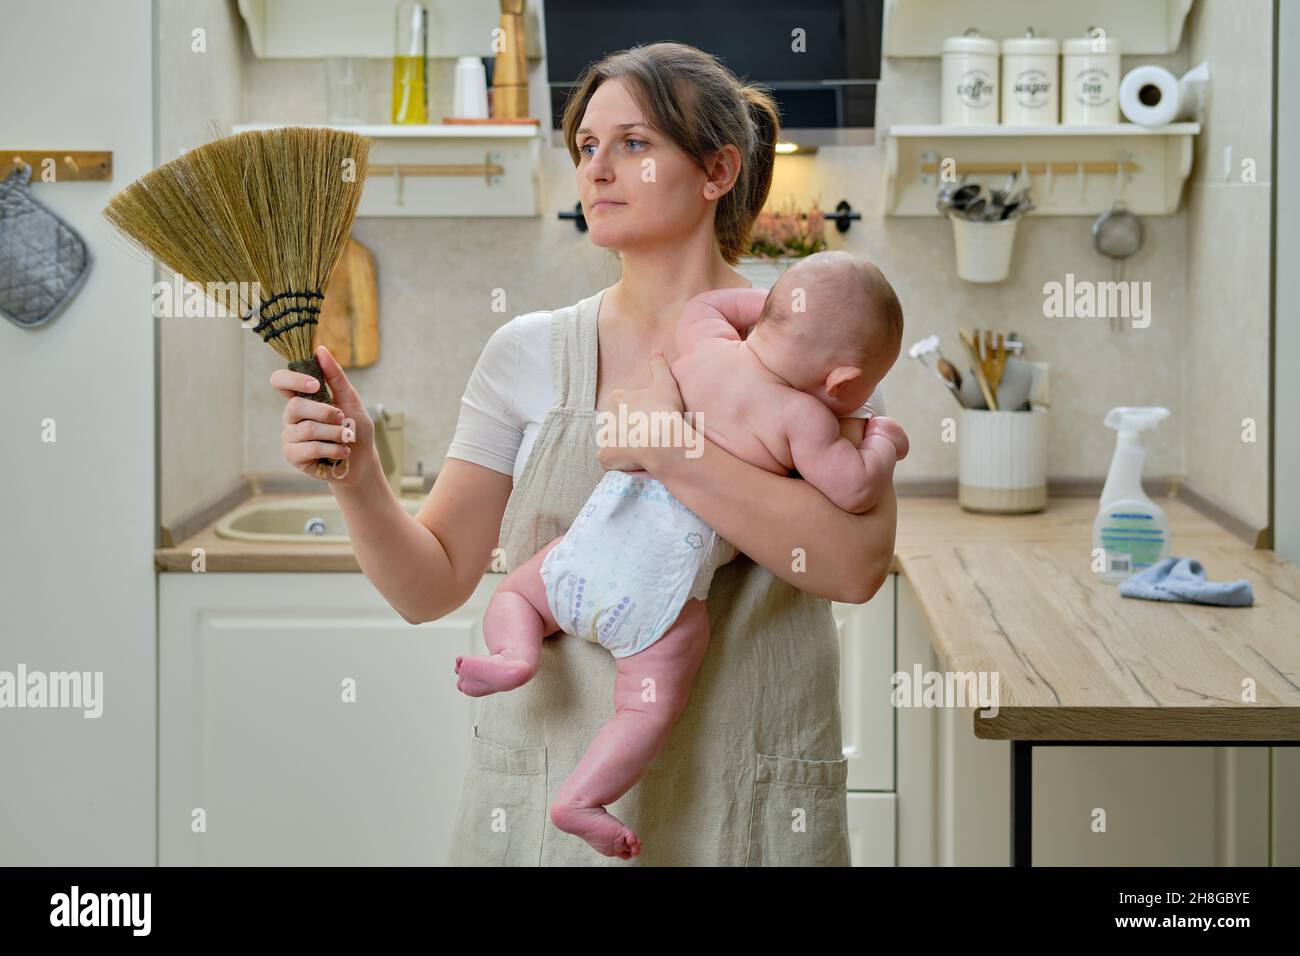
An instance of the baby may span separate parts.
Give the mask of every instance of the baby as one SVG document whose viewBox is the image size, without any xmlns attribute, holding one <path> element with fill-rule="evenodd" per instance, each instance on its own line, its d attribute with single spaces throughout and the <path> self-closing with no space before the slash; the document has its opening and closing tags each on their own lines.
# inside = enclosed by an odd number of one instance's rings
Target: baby
<svg viewBox="0 0 1300 956">
<path fill-rule="evenodd" d="M 606 646 L 615 659 L 614 714 L 601 728 L 551 804 L 550 819 L 559 828 L 582 838 L 601 854 L 627 859 L 641 852 L 637 834 L 604 808 L 629 790 L 658 755 L 684 706 L 710 640 L 706 600 L 714 572 L 738 552 L 647 473 L 607 470 L 570 528 L 503 580 L 488 605 L 482 631 L 491 655 L 457 657 L 458 688 L 472 697 L 512 689 L 528 681 L 536 673 L 543 638 L 560 630 Z M 893 289 L 875 266 L 840 251 L 811 255 L 788 269 L 770 291 L 726 288 L 703 293 L 686 304 L 676 330 L 677 358 L 670 367 L 695 428 L 729 453 L 784 477 L 793 470 L 846 512 L 863 513 L 873 508 L 891 481 L 895 463 L 907 454 L 908 438 L 894 421 L 878 417 L 868 420 L 860 446 L 841 436 L 840 419 L 862 406 L 899 355 L 903 316 Z"/>
</svg>

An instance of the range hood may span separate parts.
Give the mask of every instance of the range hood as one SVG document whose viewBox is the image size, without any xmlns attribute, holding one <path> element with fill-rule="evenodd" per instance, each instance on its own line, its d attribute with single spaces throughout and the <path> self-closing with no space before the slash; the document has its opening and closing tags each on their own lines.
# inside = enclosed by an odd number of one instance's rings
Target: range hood
<svg viewBox="0 0 1300 956">
<path fill-rule="evenodd" d="M 866 144 L 874 142 L 876 95 L 880 72 L 883 0 L 621 0 L 543 0 L 543 17 L 553 145 L 564 146 L 559 126 L 569 92 L 587 65 L 611 52 L 661 41 L 688 43 L 716 56 L 743 80 L 769 87 L 782 115 L 781 139 L 803 146 Z"/>
</svg>

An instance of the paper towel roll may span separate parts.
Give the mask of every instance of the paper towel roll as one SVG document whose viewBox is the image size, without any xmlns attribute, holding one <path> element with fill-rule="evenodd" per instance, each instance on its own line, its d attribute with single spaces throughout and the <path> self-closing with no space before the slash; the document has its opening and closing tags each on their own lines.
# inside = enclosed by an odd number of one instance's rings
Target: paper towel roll
<svg viewBox="0 0 1300 956">
<path fill-rule="evenodd" d="M 1179 78 L 1163 67 L 1152 65 L 1139 66 L 1125 75 L 1119 88 L 1119 104 L 1122 114 L 1133 123 L 1148 127 L 1156 127 L 1179 121 L 1194 119 L 1199 109 L 1208 75 L 1208 64 L 1202 63 Z"/>
</svg>

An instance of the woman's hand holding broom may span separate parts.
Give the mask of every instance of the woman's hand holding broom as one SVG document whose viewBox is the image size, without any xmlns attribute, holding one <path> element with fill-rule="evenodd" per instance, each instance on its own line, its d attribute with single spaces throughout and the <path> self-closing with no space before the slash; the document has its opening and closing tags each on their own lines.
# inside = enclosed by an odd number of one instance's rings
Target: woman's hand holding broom
<svg viewBox="0 0 1300 956">
<path fill-rule="evenodd" d="M 307 375 L 286 369 L 277 369 L 271 376 L 271 384 L 288 399 L 283 416 L 282 444 L 285 459 L 300 471 L 345 487 L 361 485 L 379 465 L 374 443 L 374 426 L 359 396 L 334 358 L 324 346 L 317 346 L 315 354 L 335 403 L 331 405 L 308 398 L 317 393 L 321 383 Z M 337 465 L 318 470 L 318 461 L 332 459 L 338 461 Z"/>
</svg>

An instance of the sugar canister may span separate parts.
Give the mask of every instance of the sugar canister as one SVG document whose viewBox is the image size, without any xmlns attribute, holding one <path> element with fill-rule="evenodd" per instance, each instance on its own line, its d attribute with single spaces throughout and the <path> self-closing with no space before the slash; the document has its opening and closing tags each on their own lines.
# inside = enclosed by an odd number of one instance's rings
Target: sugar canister
<svg viewBox="0 0 1300 956">
<path fill-rule="evenodd" d="M 1066 39 L 1063 44 L 1062 83 L 1062 123 L 1066 125 L 1106 125 L 1120 122 L 1118 89 L 1121 78 L 1119 45 L 1116 39 L 1096 30 L 1091 36 Z"/>
<path fill-rule="evenodd" d="M 1002 43 L 1002 73 L 1001 122 L 1005 125 L 1056 125 L 1059 119 L 1059 44 L 1054 38 L 1037 36 L 1030 30 L 1023 37 L 1004 39 Z"/>
<path fill-rule="evenodd" d="M 944 125 L 969 126 L 998 124 L 998 43 L 995 39 L 979 36 L 968 30 L 966 35 L 946 38 L 942 46 L 941 85 L 941 120 Z"/>
</svg>

